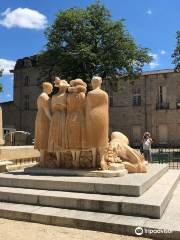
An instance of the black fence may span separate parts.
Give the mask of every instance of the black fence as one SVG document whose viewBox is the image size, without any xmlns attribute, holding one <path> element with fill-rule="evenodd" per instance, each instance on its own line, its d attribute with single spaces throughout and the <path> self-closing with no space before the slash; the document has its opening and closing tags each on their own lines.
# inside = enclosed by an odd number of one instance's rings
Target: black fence
<svg viewBox="0 0 180 240">
<path fill-rule="evenodd" d="M 152 159 L 153 163 L 165 163 L 169 165 L 169 168 L 174 169 L 180 169 L 180 147 L 176 148 L 164 148 L 158 147 L 160 148 L 153 148 L 152 151 Z"/>
</svg>

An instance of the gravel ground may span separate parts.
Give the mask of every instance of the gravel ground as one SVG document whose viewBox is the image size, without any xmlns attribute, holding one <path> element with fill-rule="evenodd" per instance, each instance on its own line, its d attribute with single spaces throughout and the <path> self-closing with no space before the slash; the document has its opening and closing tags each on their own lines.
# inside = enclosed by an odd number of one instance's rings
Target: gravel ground
<svg viewBox="0 0 180 240">
<path fill-rule="evenodd" d="M 115 234 L 100 232 L 86 230 L 82 230 L 70 228 L 46 225 L 35 223 L 24 222 L 12 220 L 9 220 L 0 218 L 0 240 L 129 240 L 148 239 L 146 238 L 124 236 Z"/>
</svg>

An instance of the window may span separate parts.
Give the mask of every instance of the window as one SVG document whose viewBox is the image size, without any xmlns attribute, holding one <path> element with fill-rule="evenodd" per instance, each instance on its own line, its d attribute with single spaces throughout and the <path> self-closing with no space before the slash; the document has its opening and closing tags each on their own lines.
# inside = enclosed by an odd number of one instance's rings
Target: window
<svg viewBox="0 0 180 240">
<path fill-rule="evenodd" d="M 160 103 L 166 102 L 167 98 L 166 100 L 167 96 L 167 88 L 164 86 L 160 86 L 159 89 L 159 99 Z"/>
<path fill-rule="evenodd" d="M 141 139 L 142 138 L 141 127 L 140 125 L 134 125 L 132 128 L 132 135 L 133 145 L 135 146 L 136 145 L 140 145 Z"/>
<path fill-rule="evenodd" d="M 179 83 L 176 87 L 176 105 L 177 109 L 180 109 L 180 87 Z"/>
<path fill-rule="evenodd" d="M 113 92 L 109 92 L 109 106 L 111 106 L 112 108 L 113 104 Z"/>
<path fill-rule="evenodd" d="M 159 109 L 168 109 L 169 107 L 169 103 L 167 101 L 167 87 L 165 86 L 159 86 L 158 91 L 158 97 L 157 104 L 156 108 Z"/>
<path fill-rule="evenodd" d="M 29 97 L 30 99 L 29 95 L 25 95 L 24 100 L 24 109 L 27 111 L 29 111 Z"/>
<path fill-rule="evenodd" d="M 168 141 L 168 129 L 166 124 L 160 124 L 158 127 L 159 142 L 161 144 L 166 144 Z"/>
<path fill-rule="evenodd" d="M 27 76 L 25 76 L 24 81 L 24 86 L 29 86 L 29 77 Z"/>
<path fill-rule="evenodd" d="M 133 89 L 133 97 L 132 102 L 133 100 L 133 106 L 140 106 L 141 104 L 141 89 L 139 88 L 135 88 L 137 89 Z"/>
</svg>

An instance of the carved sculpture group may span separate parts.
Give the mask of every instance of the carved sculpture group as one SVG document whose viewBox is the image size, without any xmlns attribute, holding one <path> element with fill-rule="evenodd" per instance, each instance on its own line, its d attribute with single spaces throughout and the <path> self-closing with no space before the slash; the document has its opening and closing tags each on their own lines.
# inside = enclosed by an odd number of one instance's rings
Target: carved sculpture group
<svg viewBox="0 0 180 240">
<path fill-rule="evenodd" d="M 125 135 L 118 132 L 112 133 L 111 139 L 108 143 L 109 118 L 108 111 L 108 96 L 106 92 L 101 89 L 102 80 L 101 77 L 93 77 L 91 82 L 93 90 L 87 93 L 87 85 L 83 80 L 79 79 L 71 80 L 69 84 L 66 80 L 62 80 L 56 77 L 53 85 L 58 88 L 58 92 L 50 99 L 48 95 L 52 92 L 53 88 L 52 84 L 47 82 L 43 82 L 43 91 L 37 99 L 37 104 L 38 110 L 36 118 L 35 131 L 35 147 L 39 150 L 41 155 L 40 160 L 40 165 L 45 167 L 45 160 L 47 153 L 54 153 L 55 155 L 57 167 L 62 167 L 68 152 L 70 152 L 72 159 L 72 168 L 81 168 L 80 160 L 83 152 L 85 153 L 83 161 L 85 162 L 90 154 L 90 160 L 91 164 L 84 167 L 94 168 L 101 167 L 102 170 L 108 170 L 114 164 L 122 164 L 122 162 L 129 172 L 146 172 L 145 162 L 138 152 L 128 146 L 128 140 Z"/>
</svg>

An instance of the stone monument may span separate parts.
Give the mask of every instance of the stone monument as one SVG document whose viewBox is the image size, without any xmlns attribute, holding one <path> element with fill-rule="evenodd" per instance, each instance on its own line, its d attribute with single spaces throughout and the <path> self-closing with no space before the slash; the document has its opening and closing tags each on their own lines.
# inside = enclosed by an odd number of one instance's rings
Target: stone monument
<svg viewBox="0 0 180 240">
<path fill-rule="evenodd" d="M 129 146 L 129 140 L 125 135 L 119 132 L 113 132 L 111 136 L 111 140 L 108 139 L 109 129 L 109 112 L 108 94 L 101 89 L 102 82 L 102 78 L 97 76 L 92 78 L 92 90 L 86 93 L 87 84 L 81 79 L 71 80 L 69 85 L 66 80 L 62 80 L 56 77 L 53 85 L 58 88 L 58 93 L 52 96 L 51 101 L 48 95 L 52 92 L 52 85 L 48 82 L 43 83 L 43 92 L 37 99 L 38 111 L 36 119 L 35 136 L 35 148 L 39 149 L 41 157 L 40 166 L 46 167 L 57 168 L 82 169 L 87 169 L 108 171 L 118 171 L 122 172 L 121 176 L 127 172 L 146 172 L 146 163 L 141 155 Z"/>
</svg>

